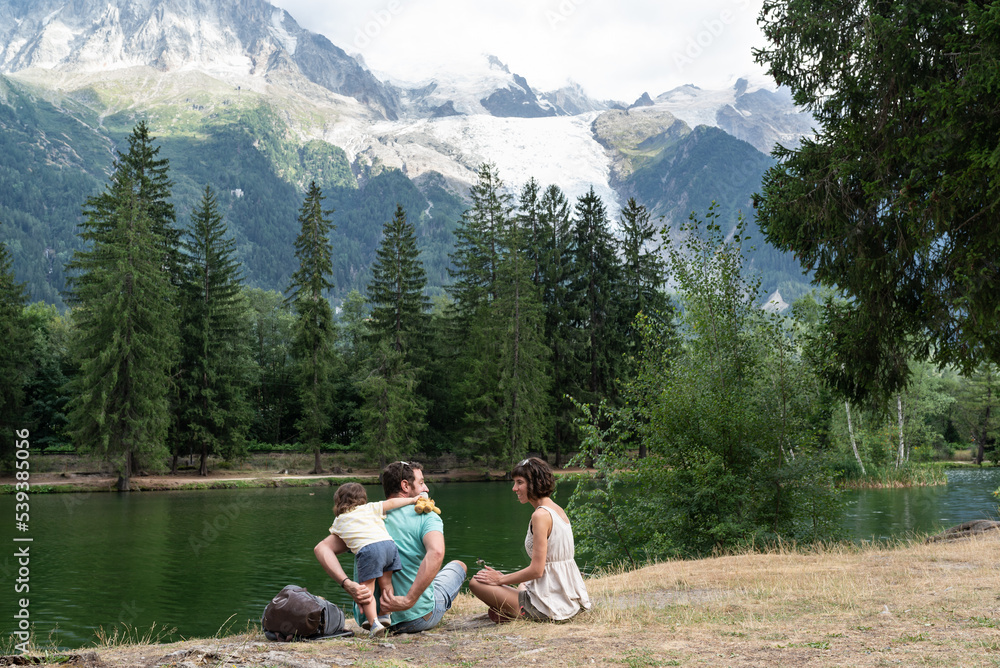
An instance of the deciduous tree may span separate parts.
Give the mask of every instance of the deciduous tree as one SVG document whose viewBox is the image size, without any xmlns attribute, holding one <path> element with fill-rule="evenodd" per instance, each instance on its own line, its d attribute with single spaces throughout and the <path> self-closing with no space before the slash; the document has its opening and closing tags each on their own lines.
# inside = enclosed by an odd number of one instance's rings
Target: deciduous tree
<svg viewBox="0 0 1000 668">
<path fill-rule="evenodd" d="M 754 198 L 760 224 L 771 244 L 795 253 L 821 284 L 841 289 L 848 300 L 828 312 L 838 364 L 830 365 L 827 376 L 841 392 L 857 402 L 873 395 L 889 398 L 907 383 L 909 360 L 931 358 L 941 365 L 956 363 L 968 371 L 983 361 L 1000 362 L 1000 313 L 995 304 L 1000 288 L 1000 237 L 996 232 L 1000 200 L 995 154 L 1000 125 L 995 92 L 1000 71 L 1000 17 L 992 4 L 930 0 L 877 2 L 861 0 L 832 3 L 819 0 L 767 0 L 758 19 L 770 44 L 754 53 L 778 84 L 790 87 L 796 103 L 814 114 L 817 134 L 796 148 L 776 148 L 777 164 L 766 173 L 761 194 Z"/>
</svg>

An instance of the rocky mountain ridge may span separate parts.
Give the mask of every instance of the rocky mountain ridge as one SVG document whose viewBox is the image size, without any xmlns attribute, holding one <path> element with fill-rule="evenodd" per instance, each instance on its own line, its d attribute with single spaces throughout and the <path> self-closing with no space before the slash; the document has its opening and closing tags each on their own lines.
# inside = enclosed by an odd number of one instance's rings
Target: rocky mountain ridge
<svg viewBox="0 0 1000 668">
<path fill-rule="evenodd" d="M 378 77 L 325 38 L 301 27 L 288 13 L 261 0 L 0 0 L 0 92 L 0 127 L 35 152 L 4 156 L 15 179 L 26 179 L 22 162 L 31 159 L 77 170 L 96 185 L 104 180 L 114 149 L 138 119 L 145 119 L 172 159 L 180 214 L 207 181 L 222 192 L 245 258 L 264 257 L 269 270 L 248 275 L 260 285 L 280 287 L 288 253 L 282 245 L 294 220 L 294 198 L 313 177 L 336 192 L 345 254 L 338 279 L 340 286 L 363 285 L 382 222 L 371 199 L 403 197 L 436 255 L 437 275 L 444 277 L 450 235 L 479 163 L 492 161 L 513 193 L 530 178 L 562 187 L 571 201 L 594 186 L 614 219 L 624 198 L 635 197 L 671 226 L 720 199 L 728 215 L 749 211 L 749 199 L 770 159 L 764 155 L 775 141 L 795 141 L 808 124 L 786 95 L 740 80 L 722 92 L 685 86 L 654 97 L 644 93 L 634 105 L 591 99 L 578 84 L 541 93 L 494 55 L 415 84 Z M 58 265 L 71 255 L 80 203 L 63 202 L 59 219 L 10 199 L 0 202 L 0 219 L 25 221 L 0 227 L 0 240 L 18 244 L 20 266 L 35 266 L 32 282 L 50 281 L 48 296 L 62 290 Z M 65 178 L 54 171 L 45 183 Z"/>
</svg>

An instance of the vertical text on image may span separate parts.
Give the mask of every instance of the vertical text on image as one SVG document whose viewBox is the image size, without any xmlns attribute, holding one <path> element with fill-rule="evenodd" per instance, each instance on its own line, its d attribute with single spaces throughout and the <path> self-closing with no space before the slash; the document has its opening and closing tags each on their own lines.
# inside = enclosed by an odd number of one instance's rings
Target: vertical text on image
<svg viewBox="0 0 1000 668">
<path fill-rule="evenodd" d="M 30 543 L 33 539 L 26 535 L 29 529 L 30 515 L 30 450 L 29 431 L 25 429 L 15 430 L 15 515 L 14 520 L 16 529 L 21 535 L 14 534 L 13 542 L 18 543 Z M 15 649 L 23 653 L 27 652 L 31 634 L 30 626 L 29 598 L 14 598 L 17 602 L 14 618 L 15 628 L 11 636 L 21 642 L 15 644 Z M 30 545 L 17 545 L 13 551 L 18 571 L 14 584 L 14 593 L 18 595 L 28 594 L 30 590 Z"/>
</svg>

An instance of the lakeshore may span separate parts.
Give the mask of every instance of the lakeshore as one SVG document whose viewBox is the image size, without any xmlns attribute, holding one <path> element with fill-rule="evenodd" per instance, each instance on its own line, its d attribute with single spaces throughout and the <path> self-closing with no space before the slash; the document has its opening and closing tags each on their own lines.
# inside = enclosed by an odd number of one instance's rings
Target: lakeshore
<svg viewBox="0 0 1000 668">
<path fill-rule="evenodd" d="M 520 621 L 498 626 L 486 619 L 484 608 L 468 594 L 461 595 L 440 626 L 428 633 L 373 641 L 363 637 L 312 642 L 274 643 L 266 641 L 258 628 L 222 631 L 220 638 L 194 639 L 168 644 L 149 643 L 156 633 L 134 628 L 106 634 L 102 645 L 67 652 L 45 651 L 45 640 L 36 638 L 31 654 L 0 659 L 0 664 L 73 665 L 88 668 L 166 666 L 284 666 L 295 668 L 326 666 L 390 667 L 415 666 L 505 666 L 513 663 L 543 666 L 874 666 L 897 665 L 946 666 L 994 666 L 1000 663 L 1000 532 L 992 532 L 951 542 L 843 545 L 659 563 L 634 571 L 600 575 L 587 581 L 595 608 L 564 624 L 540 624 Z"/>
</svg>

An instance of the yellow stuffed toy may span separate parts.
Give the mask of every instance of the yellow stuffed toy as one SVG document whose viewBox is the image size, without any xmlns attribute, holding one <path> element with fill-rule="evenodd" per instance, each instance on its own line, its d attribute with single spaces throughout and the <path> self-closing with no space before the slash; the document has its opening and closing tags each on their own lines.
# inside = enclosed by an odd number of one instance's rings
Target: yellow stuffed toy
<svg viewBox="0 0 1000 668">
<path fill-rule="evenodd" d="M 441 514 L 441 510 L 436 506 L 433 500 L 424 496 L 420 496 L 415 503 L 415 513 L 422 514 L 429 512 L 433 512 L 439 515 Z"/>
</svg>

